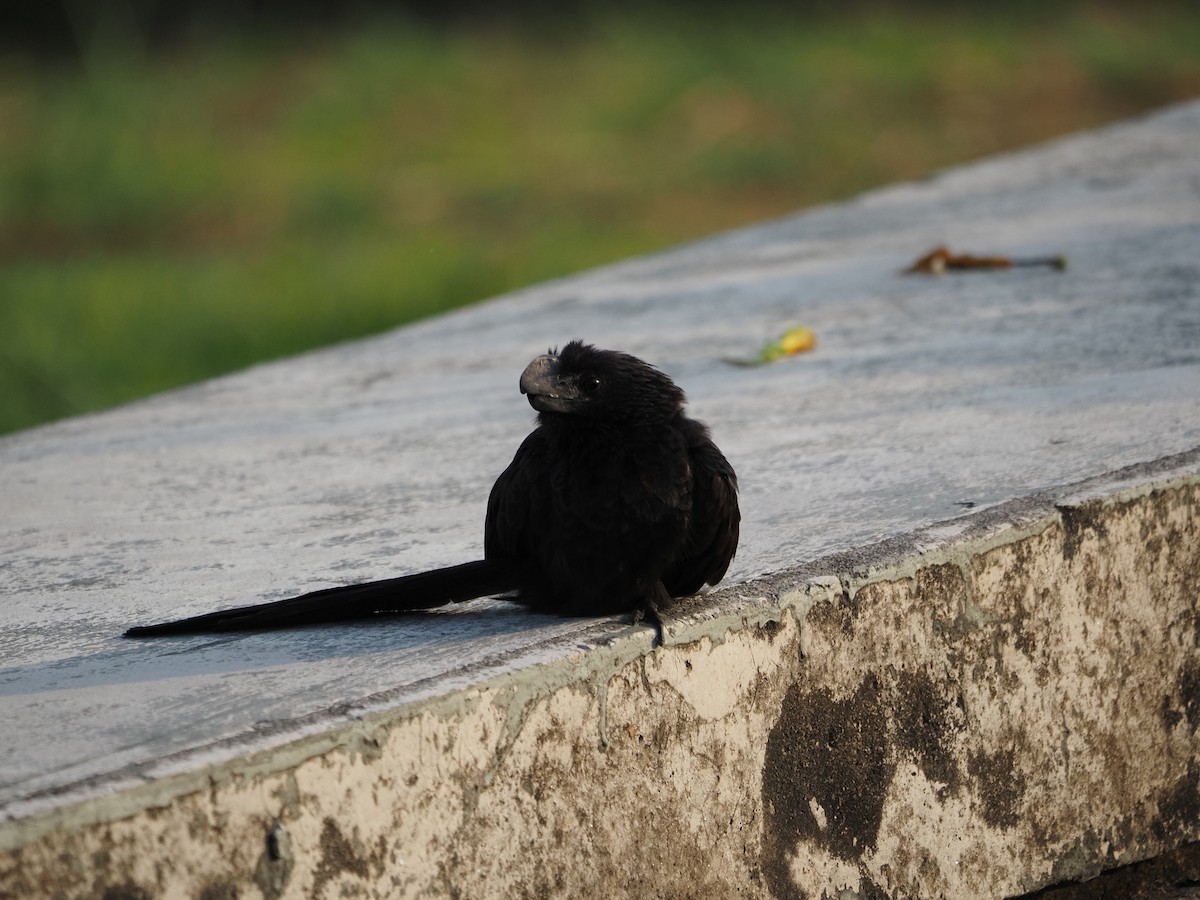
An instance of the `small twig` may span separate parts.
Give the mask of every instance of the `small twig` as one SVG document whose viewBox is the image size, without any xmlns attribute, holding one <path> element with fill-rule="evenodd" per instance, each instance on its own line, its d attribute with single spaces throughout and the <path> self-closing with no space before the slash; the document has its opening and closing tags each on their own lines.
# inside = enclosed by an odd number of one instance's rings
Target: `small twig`
<svg viewBox="0 0 1200 900">
<path fill-rule="evenodd" d="M 1067 267 L 1067 258 L 1063 255 L 1040 257 L 1016 258 L 1004 256 L 981 256 L 955 253 L 945 246 L 939 246 L 920 257 L 908 268 L 904 270 L 904 274 L 926 274 L 939 275 L 948 270 L 957 270 L 961 271 L 1009 269 L 1019 267 L 1048 267 L 1063 272 Z"/>
</svg>

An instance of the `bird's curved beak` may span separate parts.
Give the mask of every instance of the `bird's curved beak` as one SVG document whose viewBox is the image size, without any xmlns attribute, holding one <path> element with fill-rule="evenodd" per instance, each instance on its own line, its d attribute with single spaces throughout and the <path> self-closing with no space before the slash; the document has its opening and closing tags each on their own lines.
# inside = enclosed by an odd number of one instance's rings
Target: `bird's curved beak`
<svg viewBox="0 0 1200 900">
<path fill-rule="evenodd" d="M 521 375 L 519 385 L 521 393 L 527 395 L 530 405 L 536 410 L 554 412 L 569 412 L 575 398 L 568 396 L 569 390 L 560 377 L 560 359 L 553 355 L 542 355 L 531 361 Z"/>
</svg>

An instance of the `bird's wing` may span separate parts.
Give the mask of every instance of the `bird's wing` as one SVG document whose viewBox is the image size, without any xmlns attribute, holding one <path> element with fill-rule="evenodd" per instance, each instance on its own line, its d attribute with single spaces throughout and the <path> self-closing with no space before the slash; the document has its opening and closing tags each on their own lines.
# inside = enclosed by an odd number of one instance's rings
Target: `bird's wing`
<svg viewBox="0 0 1200 900">
<path fill-rule="evenodd" d="M 485 559 L 502 558 L 528 560 L 535 557 L 532 542 L 537 540 L 534 509 L 545 509 L 544 497 L 549 488 L 547 474 L 549 470 L 545 457 L 548 449 L 540 429 L 534 429 L 521 444 L 509 465 L 496 480 L 489 496 L 484 533 Z"/>
<path fill-rule="evenodd" d="M 724 576 L 737 548 L 740 525 L 740 513 L 737 497 L 737 480 L 733 468 L 710 438 L 706 428 L 693 420 L 686 420 L 685 436 L 688 440 L 692 480 L 692 506 L 688 539 L 678 559 L 663 577 L 664 584 L 671 595 L 677 597 L 695 593 L 705 584 L 716 584 Z"/>
</svg>

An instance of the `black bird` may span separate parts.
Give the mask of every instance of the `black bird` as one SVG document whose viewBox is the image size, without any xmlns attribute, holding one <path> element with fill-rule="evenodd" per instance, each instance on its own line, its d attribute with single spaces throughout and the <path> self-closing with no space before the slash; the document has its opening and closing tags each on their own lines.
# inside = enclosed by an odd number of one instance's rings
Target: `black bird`
<svg viewBox="0 0 1200 900">
<path fill-rule="evenodd" d="M 655 626 L 657 643 L 662 643 L 661 613 L 674 600 L 721 580 L 737 548 L 740 518 L 735 473 L 702 424 L 684 414 L 685 394 L 663 372 L 631 355 L 572 341 L 560 351 L 534 358 L 520 377 L 520 389 L 538 413 L 538 423 L 492 488 L 486 513 L 484 560 L 365 584 L 334 587 L 279 601 L 231 609 L 160 624 L 129 628 L 126 637 L 138 637 L 271 629 L 359 619 L 390 612 L 430 608 L 496 594 L 535 610 L 567 616 L 590 616 L 626 612 Z"/>
</svg>

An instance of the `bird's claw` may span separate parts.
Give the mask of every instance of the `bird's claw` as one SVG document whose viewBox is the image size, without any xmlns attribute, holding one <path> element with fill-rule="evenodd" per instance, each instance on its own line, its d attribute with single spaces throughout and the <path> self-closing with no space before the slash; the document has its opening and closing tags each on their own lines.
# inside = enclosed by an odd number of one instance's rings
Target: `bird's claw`
<svg viewBox="0 0 1200 900">
<path fill-rule="evenodd" d="M 644 605 L 635 609 L 632 618 L 632 624 L 637 625 L 643 622 L 654 627 L 655 633 L 652 643 L 652 649 L 664 645 L 664 625 L 657 608 L 652 601 L 647 601 Z"/>
</svg>

